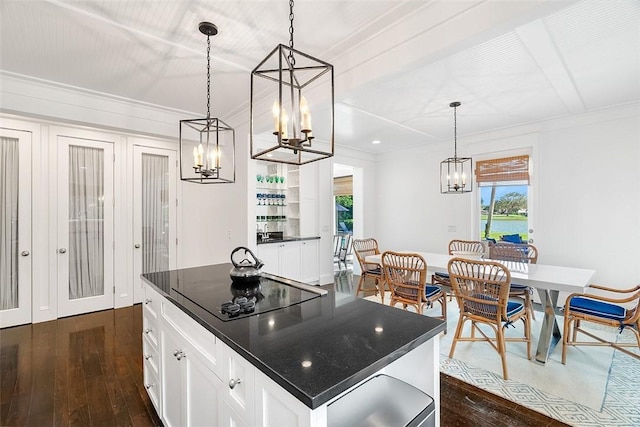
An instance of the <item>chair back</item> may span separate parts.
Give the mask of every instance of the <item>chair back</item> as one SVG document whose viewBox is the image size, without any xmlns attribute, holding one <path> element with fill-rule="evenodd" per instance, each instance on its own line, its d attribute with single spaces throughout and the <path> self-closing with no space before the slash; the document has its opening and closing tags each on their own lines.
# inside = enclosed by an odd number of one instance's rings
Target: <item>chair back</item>
<svg viewBox="0 0 640 427">
<path fill-rule="evenodd" d="M 382 255 L 382 266 L 386 282 L 390 289 L 392 294 L 392 300 L 396 299 L 413 301 L 419 303 L 425 300 L 425 291 L 427 272 L 427 264 L 423 257 L 417 254 L 411 253 L 399 253 L 391 251 L 385 251 Z"/>
<path fill-rule="evenodd" d="M 362 270 L 363 271 L 373 270 L 379 267 L 377 266 L 379 265 L 365 262 L 365 259 L 367 256 L 380 254 L 377 241 L 373 238 L 366 238 L 364 239 L 354 239 L 352 245 L 352 246 Z"/>
<path fill-rule="evenodd" d="M 489 261 L 471 260 L 457 257 L 451 259 L 448 264 L 448 269 L 454 294 L 458 302 L 460 310 L 472 315 L 499 321 L 507 317 L 506 311 L 509 295 L 511 277 L 508 269 L 500 263 Z"/>
<path fill-rule="evenodd" d="M 518 262 L 532 264 L 536 264 L 538 257 L 538 250 L 534 245 L 526 243 L 517 244 L 519 243 L 499 242 L 489 242 L 489 252 L 490 258 L 494 260 Z"/>
<path fill-rule="evenodd" d="M 480 256 L 484 255 L 485 249 L 484 244 L 480 241 L 474 241 L 462 240 L 454 239 L 449 242 L 448 251 L 450 255 L 455 255 L 458 253 L 476 254 Z"/>
</svg>

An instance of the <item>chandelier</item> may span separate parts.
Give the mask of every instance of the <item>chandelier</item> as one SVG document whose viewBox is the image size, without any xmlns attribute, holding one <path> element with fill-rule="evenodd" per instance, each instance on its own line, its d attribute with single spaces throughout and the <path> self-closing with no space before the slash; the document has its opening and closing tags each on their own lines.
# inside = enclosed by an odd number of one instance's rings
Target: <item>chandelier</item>
<svg viewBox="0 0 640 427">
<path fill-rule="evenodd" d="M 453 102 L 448 105 L 454 108 L 454 156 L 446 159 L 440 163 L 440 185 L 442 194 L 458 194 L 471 192 L 473 187 L 472 178 L 472 159 L 467 157 L 457 157 L 457 108 L 462 104 L 459 102 Z"/>
<path fill-rule="evenodd" d="M 250 133 L 251 158 L 265 161 L 298 165 L 304 164 L 334 156 L 334 89 L 333 66 L 323 61 L 306 54 L 294 48 L 294 15 L 293 11 L 294 1 L 290 0 L 289 5 L 290 35 L 289 46 L 280 44 L 267 55 L 251 73 L 251 89 L 250 108 L 251 112 Z M 317 111 L 316 127 L 312 128 L 311 106 Z"/>
<path fill-rule="evenodd" d="M 180 120 L 180 132 L 179 136 L 181 180 L 185 181 L 205 184 L 210 183 L 235 183 L 235 130 L 218 118 L 212 118 L 210 114 L 211 88 L 210 63 L 210 37 L 218 34 L 218 29 L 214 24 L 202 21 L 199 25 L 199 31 L 207 36 L 207 111 L 206 118 Z"/>
</svg>

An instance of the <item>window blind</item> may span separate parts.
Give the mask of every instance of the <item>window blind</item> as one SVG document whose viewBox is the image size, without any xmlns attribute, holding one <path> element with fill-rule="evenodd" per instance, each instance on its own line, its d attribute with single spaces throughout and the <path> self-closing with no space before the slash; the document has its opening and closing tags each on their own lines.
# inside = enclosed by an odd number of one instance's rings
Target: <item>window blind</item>
<svg viewBox="0 0 640 427">
<path fill-rule="evenodd" d="M 353 176 L 345 176 L 343 177 L 338 177 L 334 178 L 334 195 L 337 196 L 353 195 Z"/>
<path fill-rule="evenodd" d="M 477 161 L 475 170 L 476 182 L 480 185 L 488 185 L 500 182 L 521 182 L 529 184 L 529 155 L 522 155 L 511 157 Z"/>
</svg>

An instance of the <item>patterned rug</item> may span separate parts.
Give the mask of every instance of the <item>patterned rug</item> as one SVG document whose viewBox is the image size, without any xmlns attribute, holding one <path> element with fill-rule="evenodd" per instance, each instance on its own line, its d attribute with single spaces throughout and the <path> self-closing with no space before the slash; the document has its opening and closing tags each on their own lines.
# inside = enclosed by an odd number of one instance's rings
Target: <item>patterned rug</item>
<svg viewBox="0 0 640 427">
<path fill-rule="evenodd" d="M 553 352 L 546 364 L 542 365 L 526 359 L 526 343 L 507 343 L 507 361 L 510 379 L 505 381 L 502 376 L 502 367 L 498 353 L 488 343 L 458 343 L 453 359 L 448 357 L 451 341 L 458 318 L 457 307 L 454 300 L 448 307 L 448 333 L 441 336 L 441 348 L 440 368 L 442 372 L 573 426 L 640 426 L 640 398 L 637 393 L 640 386 L 640 361 L 608 347 L 573 347 L 568 349 L 567 364 L 561 365 L 561 342 Z M 538 321 L 532 323 L 532 357 L 535 352 L 542 314 L 537 312 Z M 617 336 L 619 341 L 634 341 L 634 335 L 628 330 Z M 598 334 L 613 337 L 617 335 L 617 329 L 598 329 Z M 522 322 L 509 329 L 509 334 L 522 334 Z M 427 311 L 426 315 L 437 315 L 440 307 L 436 304 L 437 308 Z M 380 303 L 380 298 L 371 296 L 364 299 Z M 387 294 L 385 301 L 391 299 Z"/>
</svg>

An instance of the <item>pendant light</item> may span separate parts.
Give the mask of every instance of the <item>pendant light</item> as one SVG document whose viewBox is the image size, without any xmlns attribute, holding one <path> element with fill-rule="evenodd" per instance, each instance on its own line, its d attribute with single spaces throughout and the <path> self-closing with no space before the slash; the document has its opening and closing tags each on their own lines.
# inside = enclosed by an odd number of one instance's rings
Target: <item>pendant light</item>
<svg viewBox="0 0 640 427">
<path fill-rule="evenodd" d="M 441 162 L 440 167 L 440 185 L 442 194 L 459 194 L 471 192 L 473 187 L 472 176 L 472 159 L 467 157 L 457 157 L 457 108 L 462 104 L 459 102 L 453 102 L 448 105 L 454 109 L 454 156 Z"/>
<path fill-rule="evenodd" d="M 207 113 L 206 118 L 180 120 L 180 133 L 179 137 L 180 153 L 180 164 L 181 180 L 185 181 L 205 184 L 214 183 L 235 183 L 235 130 L 218 118 L 212 118 L 210 114 L 211 88 L 210 63 L 210 37 L 218 33 L 217 27 L 209 22 L 200 22 L 199 31 L 207 36 Z"/>
<path fill-rule="evenodd" d="M 289 46 L 280 44 L 267 55 L 251 73 L 250 124 L 250 144 L 251 158 L 271 162 L 300 165 L 334 156 L 334 85 L 333 66 L 323 61 L 306 54 L 294 48 L 294 15 L 293 11 L 294 1 L 289 0 L 290 35 Z M 312 124 L 312 109 L 314 113 L 314 120 Z"/>
</svg>

